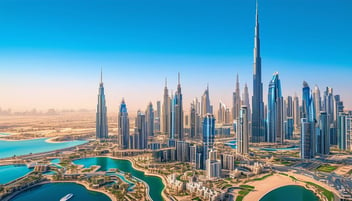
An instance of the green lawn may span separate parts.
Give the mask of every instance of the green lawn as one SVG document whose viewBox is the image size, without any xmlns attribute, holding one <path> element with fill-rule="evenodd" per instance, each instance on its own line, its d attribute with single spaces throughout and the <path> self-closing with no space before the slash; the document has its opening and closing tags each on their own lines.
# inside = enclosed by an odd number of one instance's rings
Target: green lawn
<svg viewBox="0 0 352 201">
<path fill-rule="evenodd" d="M 239 194 L 236 198 L 236 201 L 242 201 L 244 197 L 248 194 L 253 190 L 254 190 L 255 187 L 247 185 L 242 185 L 240 186 L 242 190 L 238 192 L 240 193 Z"/>
<path fill-rule="evenodd" d="M 311 182 L 304 182 L 310 185 L 314 186 L 320 191 L 321 191 L 324 196 L 330 201 L 334 201 L 334 194 L 330 191 L 329 191 L 326 189 L 322 187 L 321 186 Z"/>
<path fill-rule="evenodd" d="M 337 169 L 337 166 L 326 165 L 323 165 L 319 166 L 316 170 L 323 172 L 330 173 Z"/>
</svg>

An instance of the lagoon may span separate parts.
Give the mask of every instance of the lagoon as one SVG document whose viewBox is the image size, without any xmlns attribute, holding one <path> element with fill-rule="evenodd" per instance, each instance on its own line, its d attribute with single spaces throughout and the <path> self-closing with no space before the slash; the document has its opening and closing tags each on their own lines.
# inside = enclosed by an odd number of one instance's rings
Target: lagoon
<svg viewBox="0 0 352 201">
<path fill-rule="evenodd" d="M 15 155 L 17 156 L 31 154 L 35 154 L 39 153 L 52 151 L 76 146 L 89 142 L 88 141 L 82 140 L 77 140 L 62 142 L 53 143 L 47 142 L 45 141 L 50 138 L 41 138 L 39 139 L 24 140 L 14 141 L 9 141 L 1 140 L 0 138 L 0 158 L 5 158 L 12 157 Z"/>
<path fill-rule="evenodd" d="M 0 166 L 0 184 L 5 184 L 24 176 L 33 170 L 34 169 L 30 169 L 25 165 L 3 165 L 5 166 Z"/>
<path fill-rule="evenodd" d="M 137 170 L 133 168 L 131 162 L 127 160 L 118 159 L 114 159 L 106 157 L 94 157 L 92 158 L 86 158 L 80 159 L 73 161 L 73 163 L 78 165 L 82 165 L 86 168 L 88 168 L 92 166 L 93 165 L 99 165 L 101 171 L 108 171 L 109 169 L 116 168 L 124 172 L 131 173 L 131 175 L 147 183 L 150 189 L 149 193 L 151 198 L 155 201 L 162 201 L 163 199 L 161 194 L 164 187 L 164 185 L 159 177 L 153 176 L 149 176 L 145 175 L 145 173 Z"/>
<path fill-rule="evenodd" d="M 103 201 L 112 201 L 109 197 L 102 193 L 87 190 L 84 186 L 74 183 L 50 183 L 34 187 L 21 193 L 14 197 L 11 201 L 27 201 L 31 200 L 50 201 L 55 201 L 59 200 L 63 197 L 69 193 L 73 193 L 75 195 L 69 201 L 98 201 L 96 200 Z"/>
<path fill-rule="evenodd" d="M 270 192 L 260 199 L 260 201 L 283 201 L 281 200 L 290 201 L 316 201 L 320 200 L 318 198 L 312 191 L 308 190 L 301 186 L 292 185 L 288 185 L 288 186 L 281 187 Z"/>
</svg>

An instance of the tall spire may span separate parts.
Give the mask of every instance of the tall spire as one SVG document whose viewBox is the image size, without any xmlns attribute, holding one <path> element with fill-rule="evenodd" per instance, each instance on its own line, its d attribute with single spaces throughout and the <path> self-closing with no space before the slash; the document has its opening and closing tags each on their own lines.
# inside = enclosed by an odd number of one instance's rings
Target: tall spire
<svg viewBox="0 0 352 201">
<path fill-rule="evenodd" d="M 265 132 L 264 125 L 264 114 L 263 91 L 262 77 L 261 64 L 260 49 L 259 26 L 259 18 L 258 1 L 256 1 L 256 17 L 254 38 L 253 63 L 253 84 L 252 107 L 252 142 L 260 142 L 264 141 L 264 136 Z"/>
<path fill-rule="evenodd" d="M 180 85 L 180 72 L 178 72 L 178 85 Z"/>
<path fill-rule="evenodd" d="M 236 90 L 239 89 L 239 74 L 237 72 L 236 81 Z"/>
<path fill-rule="evenodd" d="M 165 77 L 165 88 L 167 88 L 167 77 Z"/>
<path fill-rule="evenodd" d="M 102 79 L 103 81 L 102 68 L 101 66 L 101 78 L 100 83 L 102 84 L 103 83 Z"/>
</svg>

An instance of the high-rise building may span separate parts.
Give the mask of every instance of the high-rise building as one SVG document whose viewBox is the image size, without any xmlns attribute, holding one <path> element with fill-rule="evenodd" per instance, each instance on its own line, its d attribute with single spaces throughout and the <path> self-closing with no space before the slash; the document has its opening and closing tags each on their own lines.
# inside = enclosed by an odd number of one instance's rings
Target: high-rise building
<svg viewBox="0 0 352 201">
<path fill-rule="evenodd" d="M 134 136 L 138 138 L 138 142 L 136 142 L 136 148 L 139 149 L 147 149 L 148 147 L 148 138 L 146 128 L 146 121 L 145 114 L 144 114 L 140 111 L 138 111 L 135 123 L 136 129 L 135 131 L 137 132 L 134 134 L 138 136 Z"/>
<path fill-rule="evenodd" d="M 146 126 L 147 136 L 154 136 L 154 111 L 152 103 L 150 101 L 149 105 L 148 105 L 145 113 L 146 117 Z"/>
<path fill-rule="evenodd" d="M 314 131 L 313 127 L 314 127 L 312 122 L 309 122 L 307 118 L 302 118 L 301 121 L 301 152 L 300 150 L 301 158 L 304 159 L 310 159 L 314 157 L 314 155 L 313 140 L 314 136 L 312 132 Z"/>
<path fill-rule="evenodd" d="M 337 131 L 338 140 L 337 145 L 338 143 L 338 148 L 341 150 L 347 150 L 347 120 L 349 116 L 348 113 L 342 112 L 340 112 L 338 116 L 338 120 Z"/>
<path fill-rule="evenodd" d="M 221 162 L 215 158 L 210 156 L 212 156 L 216 155 L 216 152 L 214 150 L 210 150 L 209 152 L 209 158 L 205 161 L 206 165 L 206 175 L 208 179 L 216 178 L 220 177 L 221 167 Z"/>
<path fill-rule="evenodd" d="M 230 154 L 221 154 L 221 165 L 222 169 L 230 170 L 234 170 L 235 169 L 234 164 L 235 166 L 235 162 L 234 155 Z"/>
<path fill-rule="evenodd" d="M 268 97 L 267 118 L 267 125 L 266 140 L 267 142 L 278 143 L 282 144 L 284 140 L 284 128 L 283 107 L 283 99 L 281 89 L 281 85 L 279 77 L 279 76 L 278 72 L 274 73 L 273 77 L 269 84 Z"/>
<path fill-rule="evenodd" d="M 329 87 L 327 87 L 325 92 L 324 92 L 323 111 L 326 111 L 328 119 L 329 130 L 330 134 L 330 143 L 333 145 L 337 145 L 337 139 L 336 126 L 335 124 L 336 122 L 334 118 L 335 116 L 335 107 L 334 100 L 333 89 Z"/>
<path fill-rule="evenodd" d="M 285 103 L 286 101 L 286 118 L 291 117 L 293 117 L 293 100 L 292 96 L 289 96 L 287 97 Z"/>
<path fill-rule="evenodd" d="M 232 118 L 233 120 L 237 120 L 239 117 L 241 106 L 241 102 L 240 87 L 239 80 L 239 76 L 237 73 L 236 80 L 236 85 L 235 92 L 233 92 L 232 111 Z"/>
<path fill-rule="evenodd" d="M 178 81 L 177 90 L 173 99 L 173 121 L 172 123 L 174 127 L 174 137 L 181 141 L 185 140 L 184 139 L 184 130 L 183 128 L 184 124 L 183 105 L 182 95 L 181 90 L 180 77 L 180 73 L 178 73 Z"/>
<path fill-rule="evenodd" d="M 108 138 L 108 132 L 107 113 L 106 102 L 105 100 L 104 87 L 102 79 L 102 70 L 101 72 L 101 79 L 99 87 L 98 98 L 97 110 L 96 115 L 96 139 L 102 140 Z"/>
<path fill-rule="evenodd" d="M 192 163 L 196 169 L 196 163 L 197 159 L 196 161 L 197 155 L 197 145 L 191 145 L 189 148 L 189 153 L 190 153 L 189 155 L 190 163 Z"/>
<path fill-rule="evenodd" d="M 164 95 L 163 97 L 162 114 L 162 132 L 166 135 L 170 135 L 170 121 L 171 123 L 170 116 L 170 99 L 167 86 L 167 79 L 165 79 Z"/>
<path fill-rule="evenodd" d="M 126 104 L 124 99 L 122 99 L 118 115 L 118 124 L 119 148 L 122 149 L 128 149 L 129 147 L 130 136 L 129 135 L 129 120 L 127 108 Z"/>
<path fill-rule="evenodd" d="M 242 105 L 241 107 L 240 114 L 237 136 L 237 153 L 240 154 L 248 154 L 249 148 L 249 129 L 248 116 L 251 114 L 248 114 L 248 110 L 246 105 Z"/>
<path fill-rule="evenodd" d="M 156 105 L 157 106 L 154 120 L 154 131 L 158 133 L 158 132 L 162 131 L 160 129 L 162 128 L 160 127 L 161 121 L 161 103 L 162 102 L 158 101 L 157 100 Z"/>
<path fill-rule="evenodd" d="M 189 162 L 190 160 L 190 144 L 188 142 L 182 141 L 177 141 L 176 144 L 176 160 L 178 161 L 185 162 Z"/>
<path fill-rule="evenodd" d="M 301 121 L 301 158 L 304 159 L 308 159 L 313 158 L 316 152 L 316 135 L 315 130 L 316 132 L 315 123 L 316 123 L 314 107 L 314 103 L 311 92 L 310 88 L 307 82 L 303 81 L 302 110 L 302 117 L 303 117 Z"/>
<path fill-rule="evenodd" d="M 341 151 L 342 150 L 352 151 L 352 111 L 348 111 L 350 112 L 340 112 L 338 116 L 337 132 L 338 138 L 338 147 Z"/>
<path fill-rule="evenodd" d="M 226 123 L 226 112 L 227 108 L 225 104 L 220 101 L 218 111 L 217 122 L 222 124 Z"/>
<path fill-rule="evenodd" d="M 295 133 L 299 133 L 300 131 L 300 127 L 301 117 L 300 108 L 299 99 L 295 94 L 293 101 L 293 113 L 294 127 L 294 131 Z"/>
<path fill-rule="evenodd" d="M 321 98 L 320 91 L 317 85 L 314 88 L 313 94 L 313 98 L 315 111 L 315 116 L 318 123 L 319 121 L 321 109 Z"/>
<path fill-rule="evenodd" d="M 254 53 L 253 76 L 253 85 L 252 108 L 252 130 L 251 141 L 255 143 L 262 142 L 264 141 L 265 128 L 264 123 L 264 114 L 263 91 L 263 87 L 261 75 L 262 74 L 261 69 L 260 43 L 259 34 L 259 24 L 258 3 L 256 6 L 256 23 L 255 27 L 254 48 Z"/>
<path fill-rule="evenodd" d="M 211 114 L 213 113 L 211 104 L 210 103 L 209 91 L 209 87 L 207 84 L 207 87 L 203 94 L 201 98 L 201 115 L 202 117 L 207 114 L 209 113 Z"/>
<path fill-rule="evenodd" d="M 247 107 L 248 112 L 249 116 L 248 115 L 248 120 L 251 121 L 251 116 L 252 118 L 251 113 L 252 115 L 251 111 L 250 107 L 251 108 L 249 95 L 247 83 L 245 83 L 244 90 L 242 97 L 242 104 L 240 105 L 246 105 Z M 248 133 L 251 135 L 251 132 Z"/>
<path fill-rule="evenodd" d="M 208 158 L 208 151 L 212 149 L 214 145 L 215 131 L 215 120 L 214 115 L 213 115 L 209 113 L 203 117 L 203 168 L 205 168 L 205 163 Z"/>
<path fill-rule="evenodd" d="M 293 138 L 294 124 L 293 117 L 287 117 L 286 121 L 284 123 L 285 127 L 284 125 L 285 129 L 285 139 L 291 140 Z"/>
<path fill-rule="evenodd" d="M 330 153 L 330 142 L 329 131 L 327 113 L 323 111 L 319 113 L 319 129 L 317 135 L 317 145 L 316 150 L 317 154 L 324 155 L 326 155 Z"/>
<path fill-rule="evenodd" d="M 193 139 L 197 138 L 199 139 L 201 138 L 200 134 L 202 129 L 201 128 L 201 120 L 199 110 L 199 103 L 197 98 L 195 98 L 191 104 L 190 113 L 190 137 Z"/>
</svg>

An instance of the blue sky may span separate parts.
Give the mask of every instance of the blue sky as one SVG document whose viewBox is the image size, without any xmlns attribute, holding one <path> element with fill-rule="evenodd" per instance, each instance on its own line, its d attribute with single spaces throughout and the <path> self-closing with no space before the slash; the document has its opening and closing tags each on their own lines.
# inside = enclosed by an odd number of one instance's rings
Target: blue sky
<svg viewBox="0 0 352 201">
<path fill-rule="evenodd" d="M 217 106 L 220 99 L 230 106 L 236 73 L 240 74 L 241 88 L 246 81 L 251 89 L 252 83 L 253 41 L 255 13 L 255 0 L 219 0 L 215 1 L 201 0 L 157 0 L 153 1 L 145 0 L 136 1 L 126 0 L 103 1 L 93 0 L 78 1 L 62 0 L 1 0 L 0 5 L 0 107 L 23 110 L 34 108 L 95 108 L 100 66 L 104 71 L 104 80 L 108 105 L 112 112 L 116 111 L 120 101 L 125 96 L 129 110 L 145 109 L 148 102 L 161 99 L 165 76 L 169 78 L 169 88 L 176 89 L 177 72 L 181 72 L 181 77 L 185 100 L 186 111 L 190 101 L 196 96 L 200 97 L 208 82 L 210 86 L 211 102 Z M 306 80 L 312 87 L 316 84 L 323 90 L 327 85 L 333 87 L 335 92 L 340 94 L 348 107 L 352 109 L 352 97 L 349 86 L 351 84 L 352 64 L 350 57 L 352 41 L 351 12 L 352 2 L 348 0 L 284 0 L 259 1 L 261 47 L 264 91 L 266 95 L 271 76 L 275 71 L 279 71 L 284 95 L 301 94 L 302 81 Z"/>
</svg>

